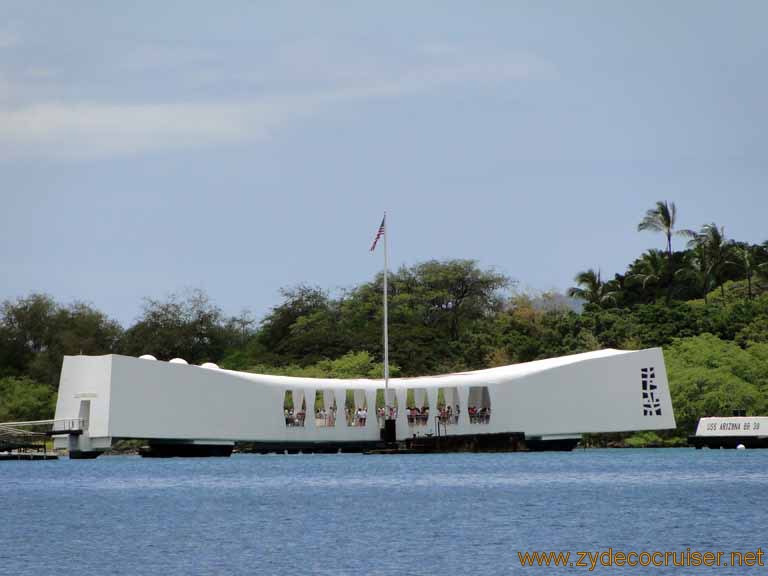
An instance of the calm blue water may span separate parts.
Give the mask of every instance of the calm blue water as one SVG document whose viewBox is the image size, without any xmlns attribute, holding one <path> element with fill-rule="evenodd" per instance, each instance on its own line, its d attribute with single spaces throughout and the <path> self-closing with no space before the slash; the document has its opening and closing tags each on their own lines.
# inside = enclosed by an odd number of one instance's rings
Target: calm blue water
<svg viewBox="0 0 768 576">
<path fill-rule="evenodd" d="M 235 456 L 230 459 L 147 460 L 136 457 L 102 457 L 95 461 L 3 462 L 0 466 L 0 574 L 11 575 L 270 574 L 589 574 L 588 568 L 520 568 L 516 552 L 539 550 L 685 550 L 752 550 L 768 546 L 765 527 L 768 516 L 768 451 L 701 451 L 681 450 L 599 450 L 562 453 L 371 456 L 353 455 Z M 734 568 L 598 568 L 591 574 L 734 574 Z M 765 573 L 768 569 L 754 567 L 737 573 Z"/>
</svg>

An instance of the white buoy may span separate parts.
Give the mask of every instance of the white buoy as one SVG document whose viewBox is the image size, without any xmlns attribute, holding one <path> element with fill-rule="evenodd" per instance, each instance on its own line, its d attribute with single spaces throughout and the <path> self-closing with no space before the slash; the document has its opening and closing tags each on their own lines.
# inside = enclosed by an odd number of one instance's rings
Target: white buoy
<svg viewBox="0 0 768 576">
<path fill-rule="evenodd" d="M 181 358 L 175 358 L 171 360 L 170 359 L 169 363 L 179 364 L 183 364 L 185 365 L 189 363 L 185 360 Z"/>
<path fill-rule="evenodd" d="M 738 450 L 745 450 L 746 448 L 744 444 L 738 444 L 736 448 Z"/>
<path fill-rule="evenodd" d="M 210 369 L 214 370 L 218 370 L 219 368 L 217 364 L 210 362 L 206 362 L 201 365 L 202 368 Z"/>
<path fill-rule="evenodd" d="M 145 354 L 139 357 L 139 359 L 141 359 L 155 361 L 157 360 L 153 355 L 149 354 Z"/>
</svg>

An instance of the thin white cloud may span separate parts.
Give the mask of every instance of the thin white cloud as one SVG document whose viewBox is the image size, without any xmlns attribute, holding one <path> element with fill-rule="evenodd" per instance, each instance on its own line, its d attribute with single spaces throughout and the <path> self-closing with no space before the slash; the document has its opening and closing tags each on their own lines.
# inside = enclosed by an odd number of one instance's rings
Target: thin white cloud
<svg viewBox="0 0 768 576">
<path fill-rule="evenodd" d="M 156 151 L 211 146 L 265 138 L 281 125 L 300 120 L 334 104 L 372 99 L 401 97 L 429 92 L 455 85 L 530 78 L 534 74 L 548 74 L 547 65 L 527 55 L 516 55 L 494 62 L 433 64 L 414 69 L 398 77 L 360 79 L 327 90 L 267 96 L 245 101 L 198 103 L 117 104 L 92 102 L 51 102 L 24 106 L 0 107 L 0 151 L 28 156 L 79 158 L 146 153 Z"/>
<path fill-rule="evenodd" d="M 14 47 L 20 43 L 20 37 L 18 33 L 13 26 L 9 25 L 3 28 L 0 28 L 0 49 L 4 49 Z"/>
<path fill-rule="evenodd" d="M 372 80 L 370 83 L 340 91 L 339 93 L 361 98 L 368 97 L 404 96 L 426 92 L 450 85 L 469 83 L 479 83 L 526 79 L 535 75 L 542 76 L 550 76 L 554 70 L 546 63 L 527 57 L 511 56 L 507 59 L 496 61 L 487 61 L 476 63 L 437 64 L 416 69 L 408 72 L 397 78 Z"/>
<path fill-rule="evenodd" d="M 216 64 L 218 60 L 215 52 L 196 46 L 185 46 L 158 44 L 142 44 L 127 52 L 119 54 L 115 59 L 115 65 L 125 70 L 134 69 L 144 71 L 156 69 L 161 70 L 170 70 L 177 69 L 181 66 L 193 66 L 197 67 Z"/>
<path fill-rule="evenodd" d="M 431 57 L 436 57 L 453 56 L 460 53 L 460 49 L 456 45 L 442 42 L 430 42 L 422 44 L 419 48 L 420 52 Z"/>
<path fill-rule="evenodd" d="M 210 103 L 202 104 L 172 103 L 144 105 L 125 104 L 121 105 L 90 103 L 71 104 L 53 103 L 0 111 L 0 147 L 26 155 L 43 155 L 61 157 L 95 157 L 109 155 L 132 154 L 172 149 L 191 148 L 265 137 L 271 128 L 302 111 L 290 100 L 272 102 L 265 100 L 257 102 Z"/>
<path fill-rule="evenodd" d="M 48 80 L 52 79 L 56 77 L 56 73 L 54 69 L 50 68 L 42 67 L 31 67 L 25 71 L 25 75 L 30 79 L 35 80 Z"/>
</svg>

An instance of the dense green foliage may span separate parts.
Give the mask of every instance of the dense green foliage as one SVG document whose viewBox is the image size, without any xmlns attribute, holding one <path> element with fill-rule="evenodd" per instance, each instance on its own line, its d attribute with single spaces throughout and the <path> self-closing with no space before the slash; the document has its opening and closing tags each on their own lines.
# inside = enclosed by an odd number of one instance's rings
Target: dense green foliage
<svg viewBox="0 0 768 576">
<path fill-rule="evenodd" d="M 579 272 L 569 293 L 576 301 L 557 294 L 529 295 L 516 292 L 512 280 L 471 260 L 429 261 L 394 271 L 389 276 L 390 360 L 393 375 L 424 375 L 507 364 L 610 347 L 630 349 L 664 346 L 680 436 L 691 431 L 702 415 L 726 414 L 733 408 L 744 408 L 755 415 L 768 409 L 768 243 L 753 245 L 727 240 L 724 229 L 709 223 L 697 231 L 676 229 L 677 211 L 674 204 L 659 202 L 640 222 L 638 229 L 662 234 L 664 250 L 649 250 L 608 281 L 596 269 Z M 0 410 L 0 418 L 36 418 L 50 413 L 63 355 L 119 353 L 136 356 L 148 353 L 165 360 L 180 356 L 192 363 L 211 361 L 228 368 L 282 374 L 324 377 L 379 377 L 382 372 L 382 275 L 336 295 L 306 284 L 282 290 L 282 301 L 256 323 L 248 313 L 229 318 L 199 290 L 159 300 L 146 300 L 139 318 L 126 329 L 90 306 L 80 303 L 64 306 L 39 293 L 2 304 L 0 312 Z M 669 443 L 672 436 L 646 433 L 626 440 L 629 444 Z M 675 252 L 674 239 L 684 235 L 688 247 Z"/>
<path fill-rule="evenodd" d="M 308 366 L 291 365 L 278 367 L 265 365 L 257 365 L 249 367 L 250 371 L 257 373 L 312 378 L 362 378 L 381 379 L 383 371 L 383 363 L 375 361 L 368 352 L 350 352 L 341 357 L 334 360 L 325 359 Z M 390 364 L 390 375 L 396 378 L 400 373 L 399 368 L 395 365 Z"/>
<path fill-rule="evenodd" d="M 0 376 L 28 376 L 34 380 L 56 386 L 64 355 L 78 354 L 99 355 L 116 351 L 123 330 L 119 324 L 109 319 L 102 313 L 85 304 L 77 303 L 67 306 L 61 306 L 45 295 L 34 294 L 13 302 L 4 302 L 0 308 Z"/>
<path fill-rule="evenodd" d="M 0 422 L 40 420 L 50 418 L 55 408 L 56 397 L 55 390 L 44 384 L 40 384 L 27 378 L 0 377 Z"/>
<path fill-rule="evenodd" d="M 220 309 L 212 304 L 204 292 L 197 290 L 188 294 L 185 299 L 174 294 L 165 301 L 145 299 L 142 316 L 136 323 L 123 333 L 117 348 L 123 354 L 138 356 L 150 352 L 159 358 L 168 359 L 180 357 L 191 363 L 197 364 L 221 358 L 229 350 L 242 340 L 235 326 L 238 319 L 225 320 Z"/>
<path fill-rule="evenodd" d="M 768 343 L 750 343 L 745 350 L 733 342 L 725 341 L 710 334 L 703 334 L 695 337 L 677 340 L 665 350 L 666 362 L 670 380 L 674 383 L 674 404 L 678 426 L 688 430 L 694 429 L 701 414 L 729 414 L 731 409 L 744 407 L 752 414 L 765 414 L 768 407 Z"/>
</svg>

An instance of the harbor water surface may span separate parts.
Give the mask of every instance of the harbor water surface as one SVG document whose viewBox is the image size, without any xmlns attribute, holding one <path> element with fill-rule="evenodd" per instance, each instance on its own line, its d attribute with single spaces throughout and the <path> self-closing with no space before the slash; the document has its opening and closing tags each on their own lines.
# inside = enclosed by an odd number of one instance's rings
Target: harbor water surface
<svg viewBox="0 0 768 576">
<path fill-rule="evenodd" d="M 481 574 L 764 574 L 768 568 L 659 568 L 601 567 L 521 568 L 517 553 L 540 551 L 622 551 L 754 551 L 767 545 L 764 526 L 768 517 L 768 451 L 648 450 L 579 450 L 569 453 L 451 454 L 382 456 L 344 455 L 236 455 L 228 459 L 142 459 L 138 457 L 102 457 L 93 461 L 9 462 L 0 463 L 0 574 L 9 576 L 69 574 L 85 575 L 296 574 Z"/>
</svg>

